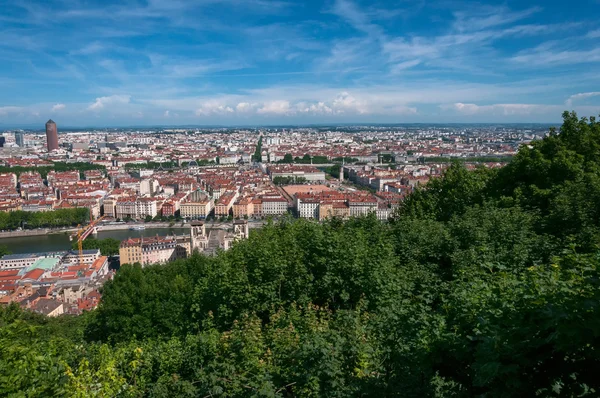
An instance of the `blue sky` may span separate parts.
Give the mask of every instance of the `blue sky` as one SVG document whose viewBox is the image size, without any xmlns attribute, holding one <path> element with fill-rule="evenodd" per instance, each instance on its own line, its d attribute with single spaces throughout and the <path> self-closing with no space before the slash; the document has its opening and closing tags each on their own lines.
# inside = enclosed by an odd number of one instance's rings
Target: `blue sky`
<svg viewBox="0 0 600 398">
<path fill-rule="evenodd" d="M 585 116 L 600 114 L 600 0 L 475 2 L 457 1 L 361 1 L 173 0 L 122 1 L 76 0 L 0 0 L 0 125 L 41 125 L 50 117 L 63 126 L 218 124 L 274 124 L 367 122 L 556 122 L 564 109 L 573 109 Z"/>
</svg>

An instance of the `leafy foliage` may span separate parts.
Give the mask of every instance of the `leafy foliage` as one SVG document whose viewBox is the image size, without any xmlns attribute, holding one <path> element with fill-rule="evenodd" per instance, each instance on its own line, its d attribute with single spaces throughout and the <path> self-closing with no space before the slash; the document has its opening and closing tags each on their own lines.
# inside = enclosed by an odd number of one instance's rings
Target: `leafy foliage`
<svg viewBox="0 0 600 398">
<path fill-rule="evenodd" d="M 43 212 L 28 212 L 24 211 L 0 212 L 0 230 L 15 230 L 20 227 L 27 229 L 44 228 L 69 227 L 76 226 L 80 224 L 85 224 L 89 219 L 89 210 L 85 208 L 75 208 L 71 209 L 61 209 Z"/>
<path fill-rule="evenodd" d="M 4 166 L 0 166 L 0 173 L 14 173 L 19 175 L 25 172 L 34 171 L 40 173 L 41 177 L 45 179 L 50 171 L 54 171 L 58 172 L 78 170 L 81 173 L 88 170 L 107 170 L 104 166 L 86 162 L 72 162 L 68 163 L 62 162 L 55 162 L 50 166 L 42 166 L 38 167 L 34 166 L 29 167 L 17 166 L 12 167 Z"/>
<path fill-rule="evenodd" d="M 95 249 L 100 249 L 102 256 L 114 256 L 119 254 L 120 241 L 116 239 L 111 238 L 101 239 L 96 239 L 92 237 L 88 237 L 88 238 L 84 240 L 82 245 L 84 250 Z M 78 243 L 73 241 L 72 248 L 74 250 L 78 249 Z"/>
</svg>

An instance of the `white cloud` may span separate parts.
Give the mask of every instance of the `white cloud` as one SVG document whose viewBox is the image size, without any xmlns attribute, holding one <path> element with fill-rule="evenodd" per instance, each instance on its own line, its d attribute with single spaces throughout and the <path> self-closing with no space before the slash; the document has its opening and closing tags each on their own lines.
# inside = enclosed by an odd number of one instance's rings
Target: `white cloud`
<svg viewBox="0 0 600 398">
<path fill-rule="evenodd" d="M 331 10 L 331 12 L 347 22 L 349 24 L 356 29 L 372 35 L 379 35 L 381 32 L 381 28 L 371 22 L 368 15 L 357 7 L 353 2 L 346 0 L 336 0 Z"/>
<path fill-rule="evenodd" d="M 418 112 L 416 107 L 401 106 L 397 106 L 390 109 L 390 113 L 392 114 L 403 115 L 414 115 L 418 113 Z"/>
<path fill-rule="evenodd" d="M 505 7 L 486 6 L 474 7 L 470 6 L 468 11 L 461 11 L 453 13 L 456 19 L 454 26 L 457 31 L 468 31 L 481 30 L 506 25 L 524 19 L 541 10 L 541 8 L 537 7 L 530 8 L 522 11 L 514 12 Z"/>
<path fill-rule="evenodd" d="M 392 66 L 390 69 L 391 74 L 392 73 L 398 73 L 407 69 L 413 68 L 413 67 L 418 65 L 422 62 L 421 61 L 420 59 L 413 59 L 415 60 L 401 62 Z"/>
<path fill-rule="evenodd" d="M 168 110 L 167 109 L 164 113 L 164 117 L 169 117 L 170 115 L 170 111 Z"/>
<path fill-rule="evenodd" d="M 587 33 L 585 37 L 588 38 L 592 38 L 592 39 L 596 38 L 600 38 L 600 29 L 596 29 L 598 30 L 594 30 Z"/>
<path fill-rule="evenodd" d="M 507 116 L 512 115 L 527 115 L 545 113 L 560 112 L 561 105 L 529 104 L 502 104 L 480 105 L 472 103 L 456 103 L 452 104 L 446 104 L 438 106 L 443 110 L 450 111 L 454 111 L 463 115 L 492 114 L 498 115 L 498 114 Z"/>
<path fill-rule="evenodd" d="M 98 111 L 110 106 L 115 105 L 121 105 L 130 103 L 131 95 L 114 95 L 101 97 L 96 98 L 95 102 L 86 109 L 94 111 Z"/>
<path fill-rule="evenodd" d="M 65 109 L 66 107 L 66 105 L 61 103 L 59 103 L 54 105 L 53 106 L 51 110 L 53 112 L 54 112 Z"/>
<path fill-rule="evenodd" d="M 196 116 L 200 116 L 219 115 L 230 114 L 234 112 L 233 108 L 227 105 L 215 100 L 211 100 L 203 103 L 195 112 Z"/>
<path fill-rule="evenodd" d="M 283 100 L 278 100 L 274 101 L 265 102 L 262 107 L 257 110 L 257 114 L 283 115 L 292 114 L 293 110 L 290 107 L 290 102 Z"/>
<path fill-rule="evenodd" d="M 327 105 L 323 102 L 313 103 L 312 104 L 304 102 L 300 102 L 295 105 L 296 110 L 300 113 L 307 113 L 317 115 L 329 115 L 333 113 L 332 108 Z"/>
<path fill-rule="evenodd" d="M 367 104 L 363 101 L 358 100 L 347 92 L 339 93 L 332 103 L 332 107 L 336 113 L 344 113 L 348 112 L 362 114 L 368 113 Z"/>
<path fill-rule="evenodd" d="M 83 55 L 87 55 L 99 53 L 105 49 L 104 45 L 98 42 L 93 42 L 86 45 L 78 50 L 72 51 L 70 53 L 75 55 L 79 54 Z"/>
<path fill-rule="evenodd" d="M 246 102 L 239 102 L 235 107 L 235 111 L 238 113 L 248 113 L 252 112 L 256 109 L 257 105 L 258 104 Z"/>
<path fill-rule="evenodd" d="M 585 99 L 596 96 L 600 96 L 600 92 L 588 92 L 584 93 L 580 93 L 573 95 L 572 95 L 566 100 L 565 105 L 569 107 L 571 107 L 572 106 L 574 101 Z"/>
<path fill-rule="evenodd" d="M 10 114 L 21 112 L 23 108 L 15 106 L 3 106 L 5 107 L 0 107 L 0 115 L 5 116 L 9 115 Z"/>
<path fill-rule="evenodd" d="M 600 48 L 583 49 L 575 50 L 561 46 L 559 47 L 556 43 L 552 42 L 543 44 L 535 48 L 522 51 L 510 59 L 514 62 L 529 67 L 534 66 L 539 67 L 554 67 L 558 65 L 582 64 L 600 62 Z"/>
</svg>

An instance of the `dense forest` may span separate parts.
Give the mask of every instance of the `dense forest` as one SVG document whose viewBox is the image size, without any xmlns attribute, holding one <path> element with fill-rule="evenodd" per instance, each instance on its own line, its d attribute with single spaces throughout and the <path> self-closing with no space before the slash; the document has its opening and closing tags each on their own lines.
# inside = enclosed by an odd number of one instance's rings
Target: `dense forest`
<svg viewBox="0 0 600 398">
<path fill-rule="evenodd" d="M 301 397 L 395 396 L 402 397 L 466 397 L 599 396 L 600 343 L 600 125 L 594 120 L 580 119 L 573 113 L 565 113 L 563 126 L 543 140 L 524 146 L 505 168 L 468 171 L 457 162 L 442 176 L 410 196 L 390 223 L 379 223 L 374 217 L 322 223 L 288 219 L 267 226 L 215 257 L 196 256 L 164 266 L 125 265 L 104 288 L 101 305 L 94 311 L 75 318 L 48 319 L 10 306 L 0 311 L 0 395 L 102 397 L 232 397 L 236 396 Z"/>
</svg>

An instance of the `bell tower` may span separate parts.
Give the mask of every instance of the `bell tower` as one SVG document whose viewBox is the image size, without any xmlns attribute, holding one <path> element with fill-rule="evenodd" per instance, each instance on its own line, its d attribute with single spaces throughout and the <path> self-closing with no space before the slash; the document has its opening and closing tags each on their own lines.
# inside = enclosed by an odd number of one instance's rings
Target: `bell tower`
<svg viewBox="0 0 600 398">
<path fill-rule="evenodd" d="M 192 253 L 197 249 L 201 251 L 205 250 L 208 244 L 208 237 L 206 234 L 206 230 L 204 222 L 200 221 L 192 221 L 191 226 L 190 234 L 191 240 L 190 249 Z"/>
<path fill-rule="evenodd" d="M 246 220 L 237 220 L 235 221 L 234 222 L 234 235 L 242 239 L 247 239 L 249 234 L 249 230 L 248 223 Z"/>
</svg>

